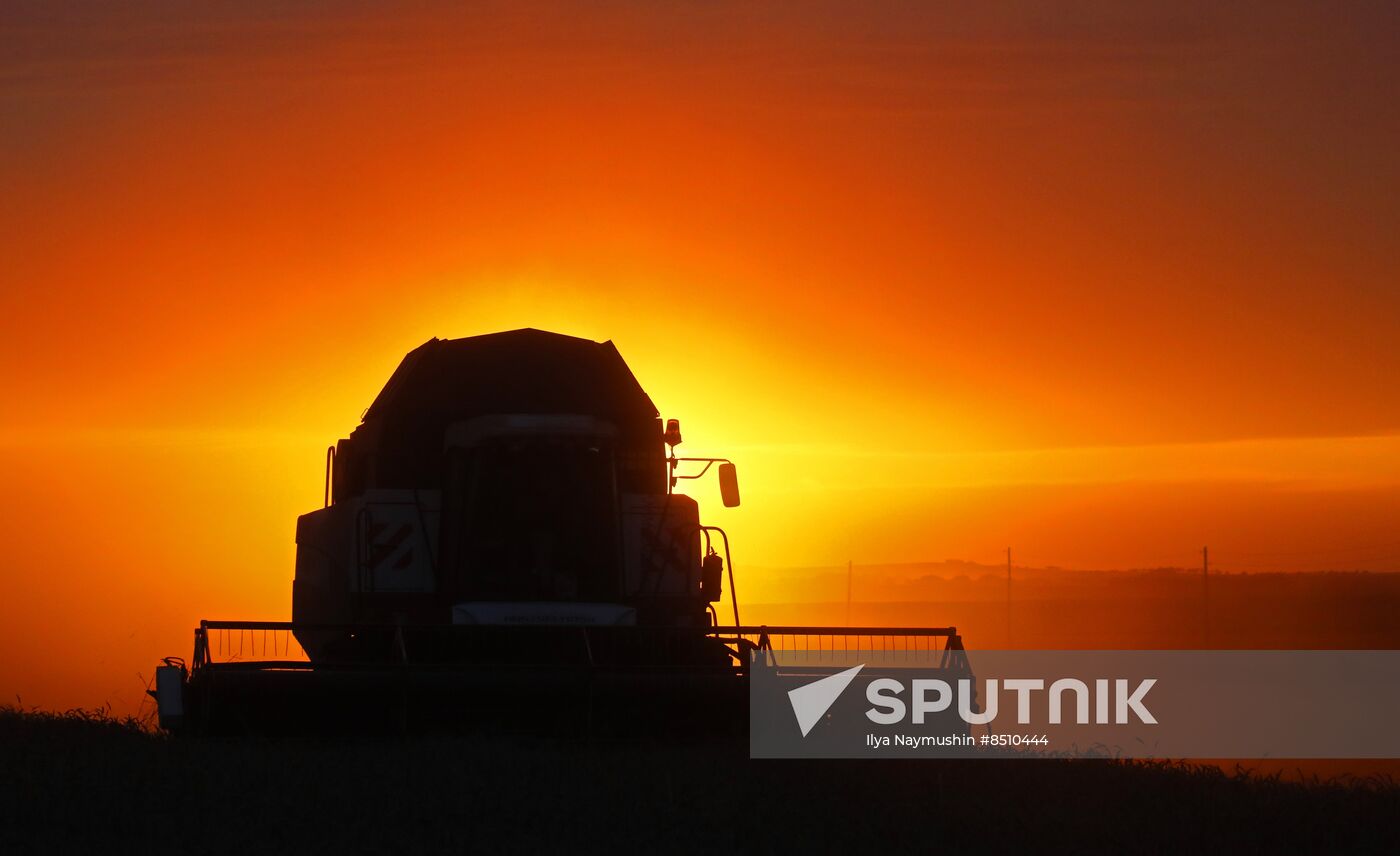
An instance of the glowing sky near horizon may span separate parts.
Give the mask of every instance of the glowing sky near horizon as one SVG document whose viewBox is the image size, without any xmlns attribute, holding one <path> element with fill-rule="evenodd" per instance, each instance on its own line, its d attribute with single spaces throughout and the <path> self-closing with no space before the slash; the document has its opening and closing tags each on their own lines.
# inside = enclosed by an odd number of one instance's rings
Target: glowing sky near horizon
<svg viewBox="0 0 1400 856">
<path fill-rule="evenodd" d="M 1011 544 L 1026 563 L 1097 567 L 1191 564 L 1208 542 L 1226 570 L 1400 569 L 1400 243 L 1400 12 L 1391 4 L 1217 6 L 1213 4 L 773 4 L 677 4 L 287 5 L 92 4 L 15 6 L 0 23 L 0 456 L 9 485 L 0 512 L 11 593 L 0 601 L 0 691 L 40 679 L 22 660 L 113 639 L 112 658 L 184 652 L 196 618 L 287 615 L 294 515 L 319 505 L 323 447 L 349 431 L 403 354 L 425 340 L 530 326 L 615 342 L 664 414 L 683 419 L 690 454 L 727 454 L 739 462 L 746 503 L 738 511 L 707 504 L 749 564 L 784 566 L 958 558 L 992 561 Z"/>
</svg>

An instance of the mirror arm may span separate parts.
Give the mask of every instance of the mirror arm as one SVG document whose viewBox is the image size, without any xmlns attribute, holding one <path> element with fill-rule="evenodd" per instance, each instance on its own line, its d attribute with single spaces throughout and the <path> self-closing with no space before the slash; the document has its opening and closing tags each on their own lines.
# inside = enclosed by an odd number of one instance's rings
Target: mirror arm
<svg viewBox="0 0 1400 856">
<path fill-rule="evenodd" d="M 728 458 L 699 458 L 685 457 L 681 458 L 673 457 L 667 460 L 673 462 L 672 470 L 674 474 L 674 464 L 681 462 L 705 462 L 705 466 L 697 473 L 689 475 L 673 475 L 672 477 L 676 479 L 696 479 L 704 476 L 713 465 L 717 463 L 733 463 Z"/>
</svg>

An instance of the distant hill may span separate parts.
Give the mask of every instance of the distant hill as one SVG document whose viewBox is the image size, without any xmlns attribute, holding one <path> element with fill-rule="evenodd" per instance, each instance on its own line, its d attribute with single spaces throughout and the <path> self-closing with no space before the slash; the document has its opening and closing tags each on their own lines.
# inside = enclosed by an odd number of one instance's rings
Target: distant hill
<svg viewBox="0 0 1400 856">
<path fill-rule="evenodd" d="M 1212 572 L 1207 583 L 1199 569 L 1078 570 L 1012 566 L 1010 636 L 1007 631 L 1007 579 L 1005 567 L 951 560 L 940 562 L 854 566 L 849 622 L 860 624 L 926 624 L 958 626 L 972 647 L 1117 648 L 1400 648 L 1400 574 L 1353 571 L 1247 574 Z M 747 622 L 846 624 L 846 568 L 741 568 L 738 584 Z"/>
</svg>

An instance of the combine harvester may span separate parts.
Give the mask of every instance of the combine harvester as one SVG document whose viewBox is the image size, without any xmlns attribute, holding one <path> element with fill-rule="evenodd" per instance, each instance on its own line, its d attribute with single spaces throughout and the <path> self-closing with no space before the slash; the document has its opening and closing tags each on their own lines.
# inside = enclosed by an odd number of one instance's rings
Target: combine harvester
<svg viewBox="0 0 1400 856">
<path fill-rule="evenodd" d="M 726 459 L 677 457 L 679 421 L 665 423 L 613 345 L 528 329 L 453 340 L 431 340 L 406 356 L 350 436 L 328 450 L 324 507 L 299 517 L 291 622 L 206 620 L 196 629 L 192 662 L 169 658 L 157 672 L 156 696 L 162 728 L 191 734 L 363 733 L 473 728 L 600 734 L 743 732 L 748 677 L 754 658 L 770 651 L 878 649 L 962 654 L 955 628 L 844 628 L 744 626 L 740 620 L 728 537 L 720 527 L 702 525 L 696 500 L 673 491 L 678 483 L 716 470 L 725 506 L 740 504 L 735 466 Z M 727 571 L 729 605 L 721 601 Z"/>
</svg>

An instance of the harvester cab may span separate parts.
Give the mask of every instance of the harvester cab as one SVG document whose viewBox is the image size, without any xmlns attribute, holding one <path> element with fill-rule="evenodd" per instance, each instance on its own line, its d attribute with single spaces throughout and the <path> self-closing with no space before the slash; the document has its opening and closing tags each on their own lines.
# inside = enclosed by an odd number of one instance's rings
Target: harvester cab
<svg viewBox="0 0 1400 856">
<path fill-rule="evenodd" d="M 736 467 L 727 459 L 677 456 L 682 437 L 679 420 L 665 421 L 612 344 L 527 329 L 452 340 L 431 340 L 405 356 L 355 429 L 327 452 L 324 506 L 298 518 L 291 621 L 205 621 L 196 629 L 193 662 L 167 660 L 157 673 L 157 698 L 162 726 L 191 733 L 368 731 L 473 726 L 521 727 L 521 710 L 541 711 L 548 725 L 637 733 L 639 717 L 672 730 L 735 728 L 745 720 L 747 676 L 758 654 L 802 640 L 835 648 L 837 636 L 925 641 L 943 635 L 949 649 L 962 650 L 955 629 L 747 627 L 741 624 L 727 533 L 702 521 L 697 501 L 675 490 L 681 482 L 716 474 L 724 506 L 740 504 Z"/>
<path fill-rule="evenodd" d="M 728 497 L 738 504 L 733 466 L 730 462 L 676 457 L 680 423 L 672 418 L 663 432 L 658 412 L 612 345 L 530 330 L 446 341 L 432 340 L 407 356 L 351 436 L 328 450 L 327 505 L 298 520 L 292 621 L 299 625 L 344 625 L 344 631 L 298 630 L 297 638 L 312 659 L 393 655 L 393 651 L 375 651 L 353 627 L 366 625 L 615 626 L 698 628 L 715 624 L 712 604 L 720 599 L 723 532 L 701 524 L 696 501 L 673 490 L 679 480 L 704 474 L 684 471 L 687 465 L 721 463 Z"/>
</svg>

